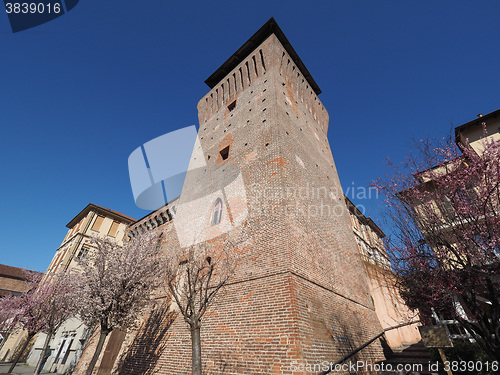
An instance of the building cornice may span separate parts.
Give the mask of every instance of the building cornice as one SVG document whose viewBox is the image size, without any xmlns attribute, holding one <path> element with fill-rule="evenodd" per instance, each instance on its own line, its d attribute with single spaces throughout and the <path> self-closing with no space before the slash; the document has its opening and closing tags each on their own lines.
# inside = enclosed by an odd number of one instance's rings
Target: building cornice
<svg viewBox="0 0 500 375">
<path fill-rule="evenodd" d="M 110 217 L 128 225 L 136 221 L 136 220 L 119 212 L 110 209 L 91 203 L 89 203 L 86 207 L 69 222 L 66 226 L 71 229 L 75 225 L 79 222 L 91 211 L 93 211 L 108 217 Z"/>
<path fill-rule="evenodd" d="M 370 226 L 370 227 L 380 238 L 384 238 L 385 234 L 381 229 L 370 217 L 366 217 L 354 204 L 345 194 L 344 196 L 345 200 L 348 210 L 354 215 L 364 224 Z"/>
<path fill-rule="evenodd" d="M 464 143 L 462 139 L 461 138 L 461 134 L 465 131 L 472 127 L 476 127 L 489 120 L 496 119 L 500 116 L 500 109 L 497 110 L 492 112 L 483 116 L 483 115 L 473 120 L 466 123 L 455 128 L 455 139 L 456 143 Z"/>
</svg>

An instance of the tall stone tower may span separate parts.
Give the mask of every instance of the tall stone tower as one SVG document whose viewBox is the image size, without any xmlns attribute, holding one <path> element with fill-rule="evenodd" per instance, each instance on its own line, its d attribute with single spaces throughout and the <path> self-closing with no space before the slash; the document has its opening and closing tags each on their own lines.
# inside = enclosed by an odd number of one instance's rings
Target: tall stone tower
<svg viewBox="0 0 500 375">
<path fill-rule="evenodd" d="M 197 218 L 207 226 L 198 230 L 213 240 L 222 237 L 236 245 L 243 259 L 236 276 L 228 286 L 224 294 L 208 312 L 203 321 L 201 333 L 204 372 L 215 374 L 306 374 L 321 372 L 320 362 L 337 360 L 381 331 L 369 294 L 365 273 L 357 249 L 339 179 L 327 137 L 329 115 L 318 97 L 320 89 L 275 21 L 271 19 L 205 81 L 211 89 L 200 101 L 198 107 L 200 126 L 198 136 L 206 164 L 213 172 L 203 184 L 224 187 L 241 177 L 242 183 L 218 200 L 216 194 L 208 207 L 197 206 Z M 170 328 L 164 351 L 156 366 L 161 374 L 181 374 L 190 372 L 190 349 L 189 332 L 183 320 L 179 317 Z M 355 357 L 370 362 L 383 359 L 380 347 L 376 342 Z M 221 172 L 235 167 L 240 175 L 221 182 L 227 176 Z M 184 185 L 198 186 L 195 175 L 189 175 Z"/>
</svg>

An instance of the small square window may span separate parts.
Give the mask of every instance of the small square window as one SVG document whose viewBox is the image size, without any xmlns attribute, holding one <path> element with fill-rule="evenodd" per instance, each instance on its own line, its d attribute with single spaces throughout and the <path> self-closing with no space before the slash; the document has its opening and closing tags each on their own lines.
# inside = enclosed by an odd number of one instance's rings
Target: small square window
<svg viewBox="0 0 500 375">
<path fill-rule="evenodd" d="M 236 100 L 234 101 L 230 104 L 227 106 L 229 107 L 227 107 L 230 112 L 234 110 L 236 106 Z"/>
<path fill-rule="evenodd" d="M 230 147 L 228 146 L 226 147 L 220 151 L 220 153 L 222 160 L 224 160 L 228 159 L 229 155 L 229 151 Z"/>
</svg>

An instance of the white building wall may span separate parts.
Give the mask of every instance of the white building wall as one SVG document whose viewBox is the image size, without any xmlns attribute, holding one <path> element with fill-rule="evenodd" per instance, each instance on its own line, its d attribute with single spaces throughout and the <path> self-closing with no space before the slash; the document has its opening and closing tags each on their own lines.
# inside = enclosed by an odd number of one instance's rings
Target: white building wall
<svg viewBox="0 0 500 375">
<path fill-rule="evenodd" d="M 42 369 L 61 374 L 70 373 L 77 363 L 89 334 L 87 327 L 77 318 L 71 318 L 62 325 L 53 337 L 49 343 L 50 355 Z M 40 333 L 27 359 L 27 364 L 31 366 L 36 366 L 42 352 L 43 345 L 46 338 L 46 334 Z"/>
</svg>

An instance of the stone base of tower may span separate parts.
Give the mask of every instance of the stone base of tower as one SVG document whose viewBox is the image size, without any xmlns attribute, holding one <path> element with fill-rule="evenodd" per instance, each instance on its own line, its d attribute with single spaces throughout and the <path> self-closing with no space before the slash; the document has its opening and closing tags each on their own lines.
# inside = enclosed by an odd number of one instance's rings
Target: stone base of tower
<svg viewBox="0 0 500 375">
<path fill-rule="evenodd" d="M 324 370 L 327 362 L 334 362 L 379 333 L 374 327 L 380 327 L 373 309 L 354 302 L 289 272 L 285 272 L 229 285 L 225 290 L 224 294 L 205 316 L 201 330 L 203 374 L 316 374 Z M 136 342 L 127 348 L 128 355 L 121 367 L 120 374 L 191 374 L 191 346 L 189 328 L 180 315 L 175 320 L 167 330 L 158 330 L 159 337 L 149 337 L 148 343 Z M 380 344 L 375 342 L 350 360 L 372 363 L 384 359 Z M 139 346 L 148 346 L 149 354 L 140 350 Z M 144 337 L 144 332 L 139 331 L 137 337 Z"/>
</svg>

